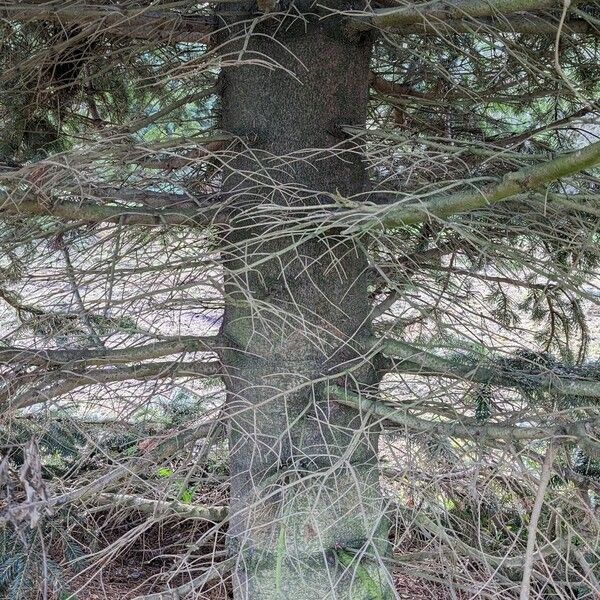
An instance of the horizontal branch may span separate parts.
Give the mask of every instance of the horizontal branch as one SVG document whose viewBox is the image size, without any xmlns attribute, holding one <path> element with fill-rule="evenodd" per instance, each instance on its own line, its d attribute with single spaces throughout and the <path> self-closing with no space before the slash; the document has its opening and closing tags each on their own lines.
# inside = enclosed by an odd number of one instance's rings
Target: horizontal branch
<svg viewBox="0 0 600 600">
<path fill-rule="evenodd" d="M 9 21 L 52 21 L 65 25 L 69 24 L 80 25 L 97 25 L 98 32 L 154 41 L 171 42 L 206 43 L 215 26 L 215 17 L 199 15 L 198 16 L 184 15 L 168 10 L 158 11 L 147 8 L 127 8 L 114 4 L 92 4 L 59 0 L 43 2 L 33 0 L 28 2 L 0 1 L 0 18 Z"/>
<path fill-rule="evenodd" d="M 123 224 L 153 225 L 160 224 L 183 224 L 194 226 L 226 221 L 222 210 L 224 197 L 220 194 L 200 194 L 160 191 L 142 188 L 104 185 L 96 183 L 66 182 L 57 187 L 54 172 L 58 158 L 13 166 L 0 175 L 0 217 L 17 215 L 32 216 L 52 216 L 68 220 L 80 220 L 88 222 L 119 222 Z M 157 159 L 151 148 L 127 148 L 114 158 L 121 163 L 141 162 L 158 160 L 162 168 L 173 168 L 182 157 L 161 154 Z M 192 156 L 209 156 L 230 137 L 220 134 L 198 139 L 200 145 L 188 150 Z M 193 160 L 186 157 L 187 164 L 193 164 Z"/>
<path fill-rule="evenodd" d="M 420 24 L 428 22 L 441 22 L 464 19 L 466 17 L 478 18 L 485 17 L 493 17 L 515 13 L 557 9 L 562 9 L 562 2 L 558 0 L 435 0 L 431 2 L 410 4 L 397 7 L 377 9 L 370 13 L 351 13 L 351 27 L 360 30 L 365 30 L 372 27 L 386 29 L 401 28 L 409 25 Z"/>
<path fill-rule="evenodd" d="M 101 155 L 104 161 L 110 160 L 122 166 L 135 163 L 145 167 L 165 169 L 174 169 L 193 165 L 200 159 L 209 158 L 226 147 L 228 142 L 235 142 L 234 136 L 221 131 L 211 131 L 204 134 L 151 142 L 147 141 L 137 141 L 127 136 L 120 142 L 124 132 L 123 127 L 113 126 L 114 137 L 110 135 L 110 131 L 103 131 L 104 142 L 92 157 Z M 67 174 L 72 174 L 73 160 L 81 160 L 81 153 L 77 151 L 50 156 L 50 158 L 32 162 L 0 161 L 0 180 L 6 181 L 8 185 L 26 181 L 34 181 L 37 188 L 41 188 L 45 182 L 56 192 L 56 179 L 57 167 Z M 85 185 L 78 178 L 68 186 L 61 181 L 60 192 L 85 197 L 92 196 L 95 191 L 111 190 L 114 194 L 144 193 L 145 190 L 118 187 L 110 187 L 92 183 Z M 144 126 L 168 114 L 178 106 L 216 92 L 212 87 L 201 92 L 184 97 L 156 112 L 139 118 L 131 123 L 127 128 L 127 132 Z M 148 194 L 160 195 L 189 200 L 191 196 L 165 192 L 147 191 Z M 91 194 L 84 194 L 89 189 Z"/>
<path fill-rule="evenodd" d="M 436 355 L 406 342 L 387 339 L 380 340 L 372 339 L 370 345 L 372 349 L 378 348 L 386 357 L 401 360 L 400 364 L 394 366 L 394 370 L 426 376 L 438 376 L 506 387 L 518 387 L 558 394 L 594 398 L 600 398 L 600 379 L 590 379 L 576 373 L 570 375 L 553 371 L 549 368 L 542 370 L 539 366 L 522 361 L 527 370 L 512 368 L 499 362 L 495 364 L 484 364 L 466 359 L 458 361 Z"/>
<path fill-rule="evenodd" d="M 166 225 L 183 225 L 195 227 L 203 227 L 225 222 L 225 213 L 217 208 L 211 207 L 203 209 L 195 208 L 175 208 L 155 209 L 140 207 L 131 207 L 85 201 L 81 202 L 71 201 L 58 201 L 51 203 L 46 202 L 42 199 L 26 199 L 14 202 L 6 193 L 0 191 L 0 217 L 5 216 L 51 217 L 74 221 L 80 221 L 90 223 L 119 223 L 123 225 L 159 226 Z"/>
<path fill-rule="evenodd" d="M 178 362 L 168 361 L 121 367 L 88 369 L 84 371 L 65 374 L 61 372 L 51 373 L 53 379 L 42 382 L 42 387 L 30 389 L 17 396 L 10 394 L 6 402 L 7 406 L 2 412 L 8 408 L 14 410 L 24 408 L 48 401 L 82 387 L 93 385 L 104 384 L 133 380 L 146 381 L 179 377 L 218 377 L 221 373 L 221 363 L 217 361 L 198 361 Z"/>
<path fill-rule="evenodd" d="M 555 36 L 560 25 L 560 19 L 527 13 L 514 16 L 510 15 L 506 16 L 474 18 L 449 19 L 442 22 L 428 19 L 389 29 L 391 33 L 407 34 L 408 33 L 432 36 L 445 36 L 460 33 L 467 33 L 483 35 L 493 35 L 498 33 L 536 35 L 541 36 Z M 566 35 L 571 34 L 600 36 L 600 28 L 582 18 L 571 18 L 564 21 L 561 31 L 564 39 Z"/>
<path fill-rule="evenodd" d="M 82 197 L 94 203 L 100 201 L 104 203 L 113 201 L 140 204 L 144 210 L 154 209 L 175 214 L 184 214 L 196 219 L 213 214 L 217 214 L 220 206 L 221 208 L 228 195 L 219 193 L 209 194 L 197 194 L 157 191 L 145 189 L 101 186 L 94 186 L 87 190 L 64 190 L 65 194 Z M 179 157 L 173 157 L 173 163 L 166 161 L 161 168 L 168 169 L 175 168 L 168 165 L 176 164 Z M 159 161 L 150 163 L 155 167 L 163 163 Z M 225 220 L 225 215 L 221 214 L 217 220 Z M 144 163 L 143 168 L 150 168 Z"/>
<path fill-rule="evenodd" d="M 463 213 L 479 209 L 522 195 L 526 199 L 526 194 L 561 178 L 575 174 L 600 163 L 600 142 L 595 142 L 577 151 L 562 155 L 552 160 L 505 175 L 501 181 L 473 191 L 469 190 L 452 194 L 433 197 L 418 204 L 401 202 L 391 204 L 383 208 L 375 206 L 350 210 L 337 219 L 342 223 L 347 223 L 350 231 L 370 230 L 375 227 L 392 228 L 426 222 L 433 218 L 444 219 Z"/>
<path fill-rule="evenodd" d="M 155 462 L 156 458 L 172 457 L 180 450 L 187 447 L 200 439 L 223 433 L 223 422 L 217 420 L 204 422 L 192 427 L 176 433 L 171 433 L 163 439 L 153 439 L 154 444 L 146 444 L 141 454 L 132 459 L 130 463 L 118 465 L 111 471 L 95 478 L 87 484 L 55 496 L 40 501 L 14 503 L 0 510 L 0 530 L 8 523 L 20 525 L 28 521 L 30 517 L 32 509 L 45 509 L 60 508 L 92 496 L 100 498 L 114 496 L 103 491 L 114 486 L 127 477 L 146 472 Z M 227 517 L 227 512 L 218 507 L 207 507 L 208 512 L 202 512 L 204 507 L 195 506 L 200 511 L 193 515 L 197 518 L 207 518 L 219 523 Z M 175 507 L 168 508 L 160 505 L 159 509 L 167 509 L 172 511 Z M 152 460 L 145 460 L 147 455 L 153 455 Z M 141 510 L 146 509 L 146 504 Z"/>
<path fill-rule="evenodd" d="M 332 210 L 325 213 L 318 212 L 317 217 L 320 223 L 325 221 L 336 227 L 345 227 L 347 232 L 369 231 L 378 227 L 388 229 L 425 222 L 433 218 L 444 219 L 517 197 L 527 200 L 528 194 L 558 179 L 575 174 L 600 163 L 600 142 L 596 142 L 574 152 L 562 155 L 552 160 L 508 174 L 499 181 L 479 189 L 432 197 L 419 203 L 396 202 L 381 206 L 364 206 L 354 202 L 349 202 L 354 208 L 347 210 Z M 0 215 L 48 216 L 84 222 L 108 222 L 137 225 L 174 225 L 205 226 L 227 222 L 227 213 L 222 204 L 201 209 L 187 208 L 150 209 L 89 202 L 62 201 L 48 202 L 43 199 L 14 199 L 0 191 Z M 347 128 L 358 135 L 363 135 L 365 131 Z"/>
<path fill-rule="evenodd" d="M 232 138 L 223 136 L 219 139 L 216 135 L 214 141 L 204 142 L 201 146 L 197 146 L 193 148 L 184 148 L 180 150 L 173 149 L 162 152 L 151 152 L 141 147 L 137 152 L 133 151 L 124 155 L 121 160 L 135 163 L 141 167 L 149 169 L 156 169 L 169 171 L 187 168 L 191 166 L 197 165 L 200 160 L 208 159 L 214 156 L 214 153 L 226 148 L 226 142 Z"/>
<path fill-rule="evenodd" d="M 16 347 L 0 347 L 0 365 L 12 365 L 16 363 L 32 366 L 52 367 L 69 365 L 70 368 L 78 368 L 95 365 L 114 365 L 155 359 L 173 354 L 182 353 L 210 351 L 214 349 L 217 340 L 216 336 L 199 337 L 195 336 L 188 336 L 172 340 L 162 341 L 135 347 L 110 349 L 106 348 L 80 349 L 32 349 Z"/>
<path fill-rule="evenodd" d="M 238 557 L 234 556 L 215 564 L 211 564 L 202 574 L 192 580 L 177 587 L 164 591 L 135 597 L 133 600 L 180 600 L 187 596 L 195 590 L 200 590 L 209 583 L 217 579 L 222 581 L 226 578 L 226 574 L 234 568 Z"/>
<path fill-rule="evenodd" d="M 123 188 L 99 186 L 95 186 L 87 190 L 65 190 L 65 193 L 72 194 L 77 197 L 80 193 L 83 197 L 90 199 L 91 198 L 101 200 L 105 202 L 112 201 L 141 204 L 145 207 L 160 209 L 189 209 L 198 210 L 198 202 L 202 200 L 200 197 L 196 203 L 194 198 L 189 195 L 173 192 L 162 192 L 158 191 L 133 188 Z"/>
<path fill-rule="evenodd" d="M 497 0 L 493 3 L 480 0 L 455 0 L 449 3 L 438 1 L 431 3 L 382 9 L 369 13 L 358 12 L 352 13 L 349 22 L 350 27 L 359 31 L 374 27 L 405 33 L 435 34 L 444 35 L 454 33 L 475 32 L 489 30 L 537 35 L 555 35 L 560 21 L 533 14 L 521 14 L 517 17 L 505 16 L 517 12 L 562 8 L 561 3 L 551 0 Z M 86 25 L 99 33 L 170 43 L 186 42 L 191 43 L 206 43 L 217 26 L 217 19 L 211 15 L 185 15 L 169 10 L 158 11 L 147 8 L 128 9 L 114 5 L 93 5 L 55 1 L 41 3 L 33 0 L 27 2 L 0 2 L 0 17 L 9 21 L 53 21 L 65 25 Z M 582 18 L 572 18 L 565 21 L 562 28 L 563 33 L 591 34 L 600 32 L 597 27 Z"/>
<path fill-rule="evenodd" d="M 127 494 L 103 493 L 95 496 L 94 501 L 95 505 L 117 508 L 121 508 L 125 507 L 137 510 L 145 514 L 154 515 L 175 515 L 187 519 L 200 519 L 210 521 L 216 523 L 224 521 L 227 517 L 228 513 L 228 506 L 213 506 L 188 504 L 178 501 L 174 501 L 155 500 Z"/>
<path fill-rule="evenodd" d="M 342 387 L 330 385 L 328 389 L 337 402 L 382 419 L 393 425 L 403 427 L 413 432 L 448 437 L 454 437 L 472 440 L 494 439 L 528 441 L 554 439 L 560 438 L 584 440 L 588 438 L 586 429 L 595 430 L 600 424 L 600 418 L 579 421 L 563 424 L 550 424 L 546 426 L 516 426 L 491 423 L 481 424 L 462 423 L 454 421 L 434 421 L 412 415 L 404 408 L 387 404 L 382 401 L 361 396 Z"/>
</svg>

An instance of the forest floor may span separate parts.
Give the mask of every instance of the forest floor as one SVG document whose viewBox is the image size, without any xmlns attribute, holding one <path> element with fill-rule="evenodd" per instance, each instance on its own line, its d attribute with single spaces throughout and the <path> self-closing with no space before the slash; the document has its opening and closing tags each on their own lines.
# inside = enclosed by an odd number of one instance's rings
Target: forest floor
<svg viewBox="0 0 600 600">
<path fill-rule="evenodd" d="M 144 573 L 137 568 L 109 567 L 100 579 L 77 596 L 78 600 L 129 600 L 139 594 L 139 589 L 135 593 L 131 593 L 132 583 L 137 587 L 140 578 L 144 578 Z M 441 587 L 403 574 L 394 573 L 397 594 L 401 600 L 452 600 L 453 596 Z M 198 593 L 194 596 L 190 595 L 186 598 L 190 600 L 228 600 L 232 597 L 228 588 L 222 584 L 218 584 L 215 589 L 205 592 Z"/>
<path fill-rule="evenodd" d="M 69 592 L 73 594 L 67 598 L 75 600 L 130 600 L 165 591 L 188 582 L 199 574 L 182 574 L 169 581 L 165 579 L 178 561 L 168 558 L 185 554 L 184 549 L 188 549 L 208 531 L 205 523 L 190 521 L 179 523 L 163 522 L 153 525 L 142 534 L 131 539 L 126 548 L 122 542 L 127 533 L 143 526 L 146 516 L 107 514 L 99 517 L 97 522 L 100 528 L 95 534 L 103 539 L 103 543 L 113 544 L 115 552 L 111 560 L 87 563 L 80 574 L 74 576 L 68 583 Z M 451 593 L 444 585 L 420 579 L 411 573 L 412 568 L 407 568 L 403 571 L 394 571 L 394 579 L 398 596 L 402 600 L 467 600 L 460 592 Z M 216 580 L 202 589 L 186 596 L 186 600 L 228 600 L 232 599 L 230 583 Z M 210 552 L 223 547 L 223 538 L 214 540 L 214 536 L 195 552 L 208 556 Z M 408 542 L 411 551 L 422 550 L 420 541 Z"/>
<path fill-rule="evenodd" d="M 133 564 L 112 564 L 103 569 L 91 582 L 84 576 L 77 577 L 74 581 L 78 587 L 85 587 L 76 596 L 77 600 L 131 600 L 145 593 L 149 594 L 161 591 L 155 586 L 151 587 L 142 583 L 156 574 L 156 570 L 132 565 Z M 394 580 L 398 597 L 402 600 L 456 600 L 457 595 L 445 590 L 443 586 L 424 581 L 403 573 L 394 572 Z M 216 583 L 213 588 L 187 596 L 187 600 L 228 600 L 232 598 L 230 586 L 220 583 Z"/>
</svg>

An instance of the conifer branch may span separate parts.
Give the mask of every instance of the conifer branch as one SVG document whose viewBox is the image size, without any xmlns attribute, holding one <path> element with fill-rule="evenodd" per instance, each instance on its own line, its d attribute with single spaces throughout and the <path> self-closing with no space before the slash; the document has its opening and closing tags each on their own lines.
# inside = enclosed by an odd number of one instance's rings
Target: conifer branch
<svg viewBox="0 0 600 600">
<path fill-rule="evenodd" d="M 68 3 L 63 1 L 37 2 L 33 0 L 29 2 L 16 2 L 6 1 L 0 2 L 0 18 L 10 21 L 51 21 L 64 25 L 83 25 L 90 24 L 97 25 L 99 32 L 109 34 L 155 41 L 199 43 L 206 43 L 215 26 L 215 17 L 202 15 L 192 16 L 166 10 L 160 11 L 139 7 L 129 8 L 117 5 L 93 4 L 74 2 Z"/>
<path fill-rule="evenodd" d="M 370 341 L 371 348 L 379 348 L 384 355 L 392 359 L 398 359 L 399 363 L 394 363 L 392 370 L 398 372 L 413 373 L 424 377 L 433 376 L 464 380 L 482 384 L 489 384 L 507 387 L 533 389 L 550 393 L 593 398 L 600 398 L 600 378 L 591 378 L 583 371 L 579 373 L 575 370 L 572 374 L 549 368 L 543 369 L 536 365 L 523 363 L 527 370 L 519 370 L 514 366 L 504 365 L 500 362 L 487 362 L 483 364 L 467 357 L 456 360 L 436 355 L 428 351 L 403 341 L 385 339 Z"/>
<path fill-rule="evenodd" d="M 338 217 L 338 221 L 347 224 L 349 230 L 354 232 L 370 230 L 377 227 L 389 229 L 440 219 L 447 219 L 456 215 L 487 207 L 517 197 L 524 201 L 528 199 L 528 193 L 533 192 L 552 182 L 595 166 L 600 163 L 600 142 L 595 142 L 577 151 L 562 155 L 550 161 L 507 174 L 499 181 L 479 189 L 462 191 L 454 194 L 436 196 L 418 203 L 399 202 L 387 205 L 383 208 L 377 206 L 354 209 Z"/>
<path fill-rule="evenodd" d="M 476 424 L 465 420 L 465 422 L 426 419 L 409 414 L 406 408 L 391 405 L 364 395 L 360 395 L 338 385 L 329 385 L 328 390 L 338 403 L 354 408 L 368 415 L 382 419 L 392 426 L 399 426 L 412 432 L 432 436 L 454 437 L 472 440 L 494 440 L 498 439 L 518 441 L 547 440 L 563 439 L 568 440 L 585 440 L 589 438 L 587 431 L 596 429 L 600 424 L 600 418 L 578 421 L 562 424 L 550 424 L 543 426 L 520 426 L 492 423 Z"/>
<path fill-rule="evenodd" d="M 377 9 L 370 13 L 352 14 L 351 26 L 360 30 L 372 27 L 389 29 L 430 22 L 433 27 L 436 22 L 456 21 L 468 17 L 474 18 L 493 17 L 515 13 L 525 13 L 562 8 L 562 2 L 555 0 L 452 0 L 448 1 L 434 0 L 433 2 L 419 3 L 396 7 Z"/>
</svg>

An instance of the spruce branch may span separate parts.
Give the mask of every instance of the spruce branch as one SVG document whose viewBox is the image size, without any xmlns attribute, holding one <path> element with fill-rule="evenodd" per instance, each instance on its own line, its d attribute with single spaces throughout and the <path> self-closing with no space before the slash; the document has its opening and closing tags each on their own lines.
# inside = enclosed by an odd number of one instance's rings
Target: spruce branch
<svg viewBox="0 0 600 600">
<path fill-rule="evenodd" d="M 383 339 L 372 339 L 369 343 L 370 349 L 379 348 L 382 354 L 389 358 L 399 360 L 390 367 L 393 372 L 413 373 L 425 377 L 433 376 L 464 380 L 484 384 L 489 384 L 505 387 L 523 387 L 556 394 L 594 398 L 600 398 L 600 377 L 591 377 L 585 369 L 570 369 L 570 374 L 567 369 L 551 368 L 542 369 L 533 365 L 525 371 L 519 371 L 514 366 L 491 361 L 482 362 L 468 357 L 460 357 L 459 361 L 437 355 L 429 351 L 399 340 Z"/>
</svg>

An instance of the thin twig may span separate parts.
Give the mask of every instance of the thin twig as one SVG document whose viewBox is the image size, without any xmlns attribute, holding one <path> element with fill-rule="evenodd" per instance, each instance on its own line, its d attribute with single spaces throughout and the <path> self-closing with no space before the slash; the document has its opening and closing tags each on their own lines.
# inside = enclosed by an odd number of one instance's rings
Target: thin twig
<svg viewBox="0 0 600 600">
<path fill-rule="evenodd" d="M 537 534 L 538 524 L 544 501 L 545 492 L 551 477 L 553 465 L 557 450 L 557 446 L 553 441 L 549 445 L 543 462 L 539 485 L 531 515 L 528 530 L 527 544 L 523 570 L 523 577 L 520 592 L 520 600 L 529 600 L 530 596 L 531 580 L 535 555 L 535 549 Z"/>
</svg>

